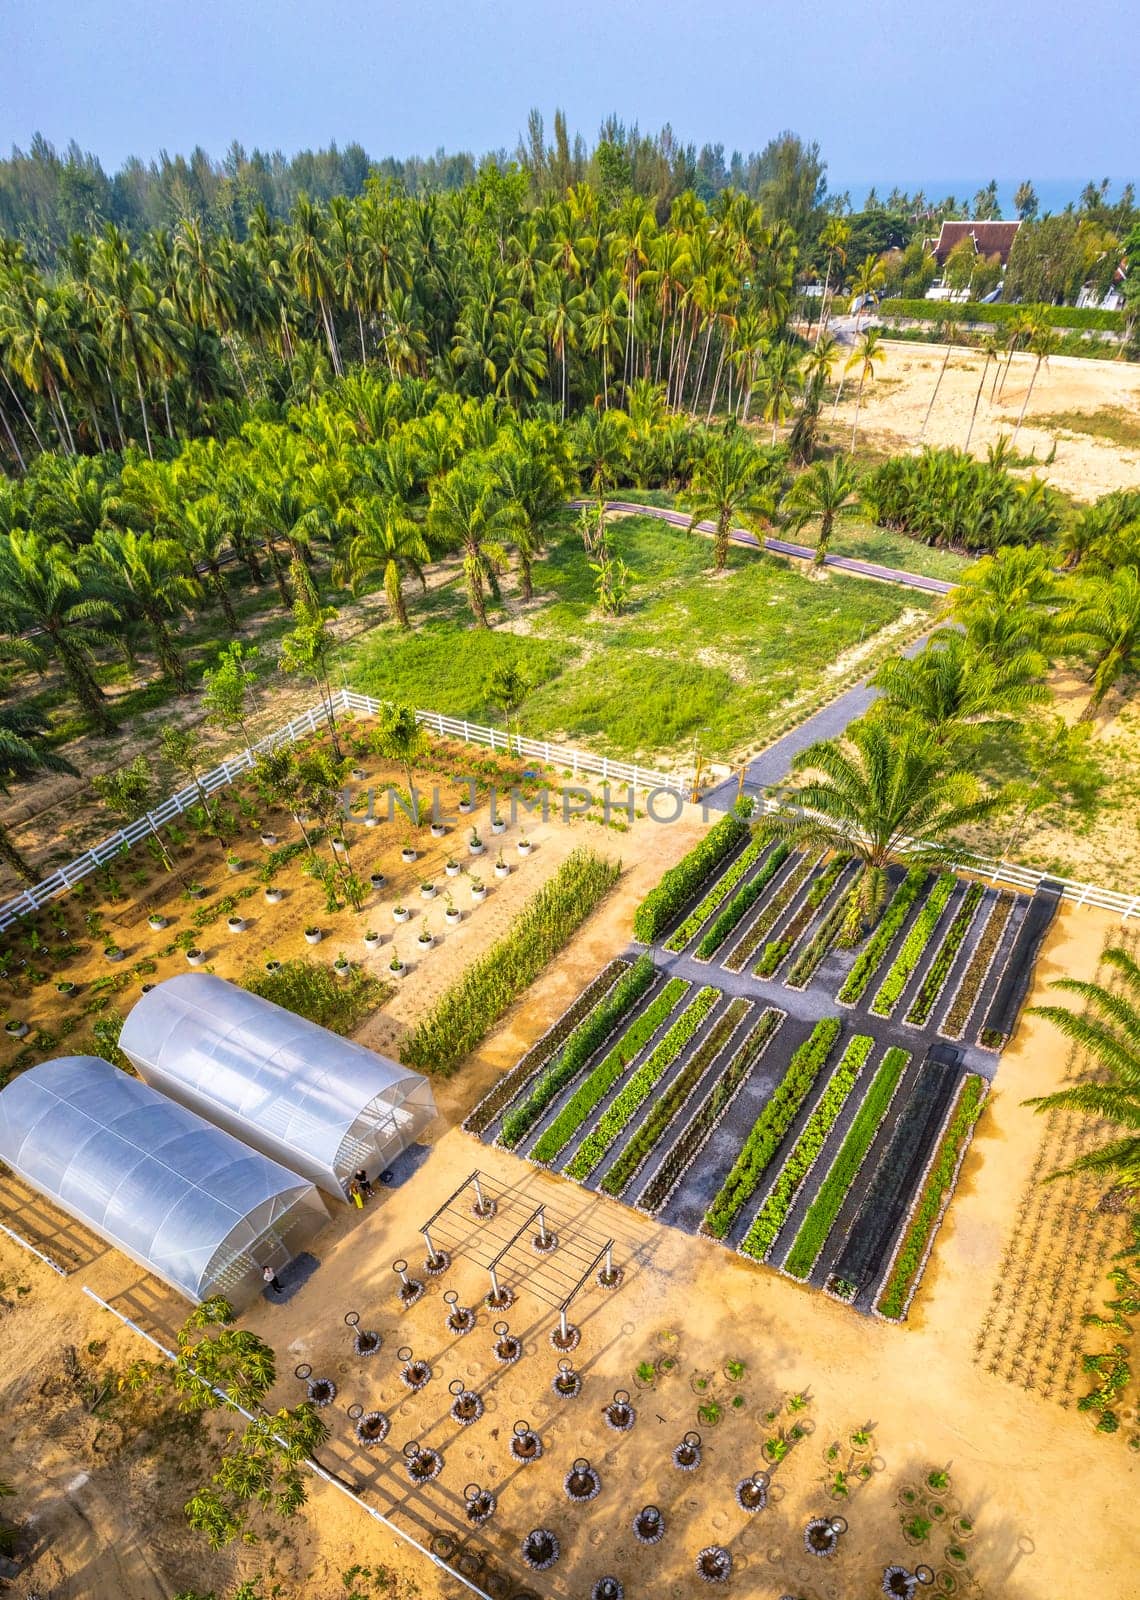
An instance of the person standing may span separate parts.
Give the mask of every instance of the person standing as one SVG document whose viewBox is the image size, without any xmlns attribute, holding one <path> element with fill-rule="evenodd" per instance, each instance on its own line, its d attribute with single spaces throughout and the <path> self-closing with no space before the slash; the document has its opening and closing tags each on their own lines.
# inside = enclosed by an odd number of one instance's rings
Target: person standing
<svg viewBox="0 0 1140 1600">
<path fill-rule="evenodd" d="M 262 1271 L 263 1280 L 267 1287 L 277 1294 L 281 1294 L 283 1292 L 281 1284 L 272 1266 L 266 1265 Z"/>
<path fill-rule="evenodd" d="M 355 1179 L 364 1198 L 369 1200 L 373 1194 L 373 1186 L 367 1175 L 366 1171 L 362 1168 L 357 1171 L 355 1175 Z"/>
</svg>

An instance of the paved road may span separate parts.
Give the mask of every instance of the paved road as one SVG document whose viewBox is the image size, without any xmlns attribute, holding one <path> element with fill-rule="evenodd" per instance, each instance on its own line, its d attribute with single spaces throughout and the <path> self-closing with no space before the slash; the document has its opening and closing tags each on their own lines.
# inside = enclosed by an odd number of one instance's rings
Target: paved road
<svg viewBox="0 0 1140 1600">
<path fill-rule="evenodd" d="M 943 580 L 850 557 L 828 554 L 823 563 L 826 567 L 859 576 L 937 595 L 947 595 L 955 585 Z M 748 530 L 739 528 L 731 530 L 730 538 L 733 543 L 808 562 L 814 561 L 814 548 L 772 537 L 760 537 Z M 671 526 L 688 529 L 690 525 L 690 516 L 676 510 L 608 499 L 605 503 L 606 511 L 642 515 L 667 522 Z M 694 530 L 705 534 L 715 534 L 715 524 L 708 521 L 696 523 Z M 571 507 L 594 505 L 592 501 L 578 499 L 571 502 Z"/>
</svg>

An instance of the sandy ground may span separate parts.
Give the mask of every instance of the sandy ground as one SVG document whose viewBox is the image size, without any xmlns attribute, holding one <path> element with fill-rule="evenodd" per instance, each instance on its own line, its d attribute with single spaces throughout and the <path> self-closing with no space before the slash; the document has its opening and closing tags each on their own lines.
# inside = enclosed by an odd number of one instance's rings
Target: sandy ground
<svg viewBox="0 0 1140 1600">
<path fill-rule="evenodd" d="M 439 1101 L 444 1112 L 429 1151 L 362 1213 L 341 1213 L 316 1245 L 320 1268 L 281 1304 L 258 1304 L 245 1319 L 280 1351 L 279 1404 L 301 1397 L 290 1368 L 301 1359 L 339 1383 L 333 1438 L 321 1459 L 399 1526 L 444 1552 L 464 1544 L 490 1593 L 583 1597 L 600 1572 L 615 1571 L 632 1597 L 703 1594 L 692 1564 L 702 1545 L 727 1544 L 736 1562 L 730 1593 L 850 1600 L 871 1594 L 888 1560 L 941 1562 L 941 1543 L 912 1551 L 900 1536 L 896 1494 L 932 1467 L 950 1465 L 953 1496 L 979 1523 L 969 1565 L 982 1593 L 1008 1600 L 1051 1600 L 1089 1585 L 1120 1600 L 1136 1593 L 1130 1541 L 1120 1538 L 1120 1513 L 1138 1476 L 1121 1440 L 1097 1438 L 1085 1420 L 990 1374 L 975 1362 L 974 1343 L 1020 1194 L 1040 1152 L 1044 1126 L 1020 1102 L 1062 1080 L 1066 1056 L 1046 1024 L 1027 1018 L 1006 1055 L 911 1321 L 903 1330 L 863 1319 L 772 1274 L 475 1143 L 450 1124 L 549 1022 L 603 961 L 624 946 L 632 902 L 684 840 L 680 829 L 660 829 L 635 868 Z M 17 1508 L 34 1511 L 48 1548 L 26 1583 L 59 1582 L 53 1594 L 150 1600 L 185 1582 L 194 1547 L 177 1524 L 175 1487 L 136 1489 L 148 1461 L 124 1473 L 128 1452 L 102 1463 L 81 1430 L 44 1430 L 38 1388 L 45 1352 L 107 1336 L 111 1318 L 78 1296 L 83 1282 L 167 1336 L 181 1313 L 171 1297 L 113 1252 L 95 1253 L 65 1282 L 4 1244 L 0 1263 L 32 1289 L 4 1314 L 0 1450 L 16 1463 Z M 284 1595 L 339 1593 L 336 1575 L 355 1562 L 393 1561 L 429 1595 L 461 1592 L 420 1558 L 394 1556 L 389 1535 L 348 1498 L 323 1487 L 285 1540 L 199 1565 L 195 1587 L 225 1572 L 271 1570 Z M 488 1285 L 485 1262 L 542 1199 L 564 1244 L 542 1270 L 523 1242 L 507 1256 L 502 1274 L 519 1292 L 508 1319 L 526 1345 L 520 1364 L 502 1369 L 492 1360 L 489 1312 L 463 1341 L 444 1333 L 442 1292 L 451 1287 L 474 1306 Z M 417 1228 L 478 1165 L 501 1200 L 499 1217 L 482 1225 L 462 1206 L 441 1219 L 438 1232 L 456 1259 L 410 1312 L 399 1312 L 390 1261 L 423 1259 Z M 585 1389 L 578 1402 L 554 1400 L 553 1301 L 606 1238 L 613 1238 L 626 1281 L 610 1295 L 590 1285 L 574 1304 Z M 732 1502 L 736 1479 L 760 1465 L 760 1446 L 776 1425 L 790 1426 L 783 1398 L 806 1389 L 813 1431 L 775 1471 L 769 1509 L 748 1520 Z M 1035 995 L 1057 974 L 1091 975 L 1114 924 L 1101 914 L 1064 908 L 1041 954 Z M 877 1472 L 842 1508 L 824 1497 L 821 1447 L 871 1422 Z M 701 1471 L 683 1476 L 669 1465 L 668 1451 L 697 1420 L 691 1373 L 717 1374 L 735 1357 L 748 1367 L 739 1382 L 713 1376 L 726 1419 L 707 1428 Z M 607 1430 L 600 1411 L 618 1386 L 635 1391 L 634 1368 L 673 1349 L 678 1370 L 635 1398 L 639 1420 L 628 1435 Z M 805 1517 L 841 1509 L 851 1525 L 838 1558 L 825 1566 L 802 1552 Z M 390 1449 L 364 1455 L 354 1447 L 341 1406 L 356 1400 L 391 1414 Z M 564 1553 L 554 1570 L 524 1581 L 517 1543 L 535 1525 L 554 1528 Z M 397 1451 L 411 1439 L 438 1447 L 446 1461 L 439 1481 L 411 1492 Z M 468 1480 L 495 1488 L 497 1516 L 475 1537 L 464 1533 L 459 1492 Z M 467 1433 L 448 1420 L 446 1384 L 457 1376 L 482 1393 L 487 1414 Z M 602 1475 L 603 1493 L 588 1506 L 570 1507 L 561 1480 L 575 1456 L 586 1455 Z M 384 1335 L 385 1348 L 371 1366 L 350 1358 L 342 1317 L 351 1308 Z M 668 1532 L 652 1554 L 652 1578 L 630 1531 L 631 1516 L 646 1502 L 664 1510 Z M 433 1364 L 433 1382 L 417 1397 L 401 1389 L 394 1350 L 405 1342 Z M 546 1449 L 540 1462 L 521 1468 L 508 1455 L 510 1429 L 522 1417 L 538 1428 Z M 107 1360 L 128 1359 L 117 1334 Z"/>
<path fill-rule="evenodd" d="M 1018 453 L 1035 454 L 1042 464 L 1056 441 L 1056 460 L 1034 469 L 1049 482 L 1082 501 L 1090 501 L 1113 489 L 1140 485 L 1140 452 L 1088 434 L 1062 431 L 1058 436 L 1034 425 L 1034 418 L 1072 411 L 1090 415 L 1103 408 L 1121 408 L 1134 413 L 1140 405 L 1140 367 L 1131 363 L 1055 355 L 1041 368 L 1017 442 Z M 888 452 L 899 453 L 917 447 L 946 347 L 885 339 L 875 381 L 865 387 L 859 422 L 859 436 Z M 985 359 L 978 351 L 959 350 L 952 355 L 922 442 L 936 446 L 964 448 Z M 1012 436 L 1037 359 L 1028 354 L 1016 354 L 999 400 L 990 404 L 994 365 L 984 386 L 971 441 L 971 452 L 981 458 L 1000 435 Z M 854 418 L 857 373 L 848 374 L 837 417 L 850 425 Z"/>
</svg>

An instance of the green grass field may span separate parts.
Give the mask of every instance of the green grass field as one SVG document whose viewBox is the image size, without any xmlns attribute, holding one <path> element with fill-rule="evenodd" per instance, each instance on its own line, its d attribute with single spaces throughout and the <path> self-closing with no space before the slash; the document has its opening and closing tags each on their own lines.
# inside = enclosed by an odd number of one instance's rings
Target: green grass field
<svg viewBox="0 0 1140 1600">
<path fill-rule="evenodd" d="M 820 582 L 772 557 L 734 549 L 728 571 L 719 578 L 710 574 L 710 542 L 647 519 L 627 517 L 613 523 L 610 543 L 635 576 L 630 606 L 620 619 L 603 618 L 594 604 L 592 578 L 570 514 L 557 523 L 546 557 L 535 568 L 535 591 L 542 604 L 520 616 L 516 604 L 490 612 L 495 625 L 489 633 L 472 629 L 459 577 L 435 592 L 428 607 L 410 590 L 414 632 L 403 635 L 387 625 L 359 645 L 347 670 L 353 685 L 366 692 L 477 720 L 503 719 L 488 702 L 483 686 L 492 665 L 516 661 L 535 685 L 521 711 L 522 730 L 534 736 L 583 742 L 621 757 L 676 754 L 697 739 L 704 755 L 721 760 L 760 748 L 799 709 L 828 698 L 839 688 L 845 653 L 865 644 L 905 611 L 924 611 L 924 597 L 857 579 L 832 576 Z M 896 645 L 885 640 L 859 663 L 869 669 Z"/>
</svg>

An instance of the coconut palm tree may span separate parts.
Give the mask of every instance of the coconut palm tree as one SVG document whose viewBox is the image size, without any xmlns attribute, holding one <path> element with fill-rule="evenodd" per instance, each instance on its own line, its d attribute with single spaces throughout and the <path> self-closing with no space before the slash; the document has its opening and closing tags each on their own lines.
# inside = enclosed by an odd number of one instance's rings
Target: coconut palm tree
<svg viewBox="0 0 1140 1600">
<path fill-rule="evenodd" d="M 721 571 L 726 566 L 733 519 L 748 515 L 770 517 L 774 514 L 776 469 L 770 452 L 759 449 L 744 431 L 732 431 L 715 435 L 694 474 L 688 501 L 690 513 L 689 532 L 705 519 L 714 522 L 713 557 L 714 570 Z"/>
<path fill-rule="evenodd" d="M 1057 338 L 1052 329 L 1043 323 L 1035 331 L 1030 341 L 1029 347 L 1036 359 L 1030 378 L 1010 443 L 1011 452 L 1016 444 L 1017 437 L 1024 420 L 1031 396 L 1043 363 L 1048 364 L 1049 356 L 1056 350 Z"/>
<path fill-rule="evenodd" d="M 881 347 L 882 341 L 881 329 L 872 326 L 862 333 L 851 356 L 846 364 L 846 370 L 859 368 L 859 380 L 850 449 L 854 450 L 860 410 L 865 384 L 868 379 L 874 380 L 876 363 L 885 359 L 886 353 Z"/>
<path fill-rule="evenodd" d="M 849 727 L 843 740 L 822 741 L 799 753 L 792 762 L 792 775 L 806 780 L 789 794 L 802 813 L 775 813 L 769 822 L 774 832 L 794 844 L 814 849 L 827 848 L 855 856 L 862 865 L 844 936 L 852 943 L 870 925 L 886 898 L 888 862 L 898 858 L 932 864 L 953 859 L 952 831 L 988 817 L 1007 801 L 1003 793 L 984 795 L 977 779 L 956 763 L 948 751 L 919 730 L 895 730 L 880 719 L 865 719 Z"/>
<path fill-rule="evenodd" d="M 827 463 L 817 462 L 795 480 L 782 502 L 782 510 L 786 526 L 796 533 L 812 521 L 818 521 L 819 525 L 814 561 L 816 569 L 823 565 L 836 520 L 843 517 L 858 515 L 861 509 L 858 498 L 858 477 L 847 458 L 837 455 Z"/>
<path fill-rule="evenodd" d="M 47 729 L 47 722 L 38 710 L 29 706 L 12 706 L 0 710 L 0 793 L 9 796 L 13 782 L 29 781 L 44 772 L 76 774 L 76 770 L 68 761 L 45 748 L 41 740 Z M 10 868 L 23 883 L 31 885 L 37 881 L 36 873 L 14 843 L 7 827 L 0 823 L 0 860 Z"/>
<path fill-rule="evenodd" d="M 123 613 L 136 609 L 146 625 L 163 675 L 182 693 L 190 686 L 184 659 L 174 641 L 169 624 L 171 616 L 180 609 L 186 611 L 201 597 L 200 587 L 188 569 L 184 549 L 178 542 L 145 533 L 104 529 L 97 534 L 84 562 L 97 588 L 113 600 Z"/>
<path fill-rule="evenodd" d="M 40 671 L 51 656 L 57 661 L 76 700 L 98 732 L 108 734 L 116 728 L 94 671 L 93 650 L 116 644 L 108 625 L 122 620 L 122 610 L 108 598 L 97 593 L 89 575 L 78 568 L 72 552 L 60 541 L 49 541 L 35 533 L 17 529 L 0 539 L 0 626 L 7 635 L 8 652 Z"/>
<path fill-rule="evenodd" d="M 1027 707 L 1048 699 L 1048 690 L 1040 677 L 1040 658 L 1031 654 L 998 663 L 977 654 L 963 635 L 943 629 L 914 657 L 894 657 L 882 665 L 870 682 L 882 692 L 881 713 L 896 722 L 907 720 L 927 729 L 941 745 L 963 726 L 980 727 L 1019 717 Z"/>
<path fill-rule="evenodd" d="M 885 270 L 882 260 L 874 254 L 868 254 L 856 272 L 851 287 L 853 300 L 860 301 L 856 315 L 856 330 L 858 331 L 861 320 L 866 311 L 871 299 L 883 285 L 885 281 Z"/>
<path fill-rule="evenodd" d="M 942 331 L 945 342 L 944 357 L 939 369 L 935 384 L 919 433 L 919 443 L 923 440 L 930 417 L 958 335 L 959 323 L 953 318 L 948 318 L 943 324 Z"/>
<path fill-rule="evenodd" d="M 333 574 L 336 581 L 347 581 L 355 595 L 365 582 L 381 574 L 388 603 L 399 626 L 407 630 L 410 625 L 403 589 L 403 572 L 412 571 L 426 592 L 425 567 L 430 558 L 422 527 L 409 513 L 407 507 L 396 499 L 371 496 L 354 499 L 338 513 L 338 525 L 354 532 L 344 556 L 334 564 Z"/>
<path fill-rule="evenodd" d="M 445 546 L 457 546 L 463 551 L 463 568 L 470 606 L 477 626 L 487 629 L 486 592 L 488 588 L 497 596 L 499 574 L 506 565 L 506 552 L 502 540 L 510 531 L 511 513 L 500 486 L 481 463 L 471 462 L 454 469 L 432 486 L 428 520 L 429 531 Z"/>
<path fill-rule="evenodd" d="M 762 359 L 760 367 L 760 382 L 764 396 L 763 418 L 772 424 L 771 444 L 775 446 L 778 426 L 793 412 L 796 396 L 803 388 L 800 353 L 790 340 L 781 339 L 770 346 Z"/>
<path fill-rule="evenodd" d="M 1116 1187 L 1133 1189 L 1140 1184 L 1140 967 L 1131 953 L 1118 946 L 1105 949 L 1103 960 L 1121 980 L 1114 988 L 1096 982 L 1067 978 L 1055 980 L 1051 986 L 1074 995 L 1085 1003 L 1081 1013 L 1062 1005 L 1033 1006 L 1028 1014 L 1046 1018 L 1102 1071 L 1101 1077 L 1024 1102 L 1040 1114 L 1055 1110 L 1076 1111 L 1116 1125 L 1122 1133 L 1048 1175 L 1045 1181 L 1086 1173 L 1108 1176 Z"/>
<path fill-rule="evenodd" d="M 817 341 L 826 328 L 829 315 L 831 275 L 837 260 L 841 268 L 845 266 L 847 261 L 846 248 L 850 241 L 850 225 L 841 217 L 830 217 L 820 233 L 819 246 L 828 251 L 827 265 L 821 307 L 820 330 Z"/>
<path fill-rule="evenodd" d="M 1088 656 L 1092 672 L 1092 694 L 1081 715 L 1082 722 L 1092 720 L 1109 691 L 1123 678 L 1140 673 L 1140 575 L 1133 566 L 1120 567 L 1108 576 L 1089 580 L 1081 597 L 1057 617 L 1057 630 L 1068 646 Z"/>
</svg>

